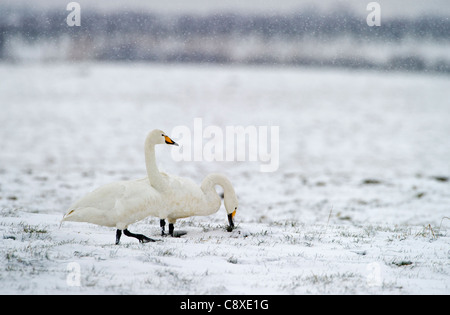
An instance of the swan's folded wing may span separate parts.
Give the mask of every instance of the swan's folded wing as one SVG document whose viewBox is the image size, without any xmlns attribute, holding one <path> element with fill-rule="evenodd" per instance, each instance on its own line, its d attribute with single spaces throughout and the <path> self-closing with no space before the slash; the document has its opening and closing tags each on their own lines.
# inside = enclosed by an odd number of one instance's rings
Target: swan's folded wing
<svg viewBox="0 0 450 315">
<path fill-rule="evenodd" d="M 120 229 L 124 229 L 130 224 L 143 219 L 152 213 L 157 203 L 159 194 L 151 187 L 147 179 L 146 178 L 138 180 L 116 182 L 102 186 L 89 193 L 72 205 L 62 220 L 69 221 L 76 221 L 87 222 L 107 226 L 115 226 Z"/>
<path fill-rule="evenodd" d="M 149 203 L 154 203 L 160 198 L 160 194 L 151 186 L 147 178 L 142 179 L 129 181 L 123 183 L 124 190 L 120 199 L 118 199 L 121 203 L 126 204 L 128 208 L 132 209 L 141 207 L 145 204 L 147 207 Z"/>
<path fill-rule="evenodd" d="M 117 200 L 123 197 L 126 190 L 126 185 L 121 182 L 117 182 L 105 185 L 104 185 L 87 194 L 70 206 L 67 212 L 63 218 L 63 221 L 68 221 L 87 222 L 105 226 L 115 226 L 117 219 L 117 212 L 115 208 L 117 204 Z"/>
<path fill-rule="evenodd" d="M 116 210 L 119 205 L 132 209 L 134 204 L 150 199 L 155 198 L 155 194 L 154 190 L 150 185 L 147 178 L 142 179 L 126 181 L 119 181 L 104 185 L 87 194 L 70 206 L 69 211 L 75 209 L 88 207 L 106 211 Z"/>
<path fill-rule="evenodd" d="M 117 199 L 123 198 L 124 194 L 126 190 L 126 182 L 116 182 L 104 185 L 87 194 L 83 197 L 70 206 L 69 210 L 90 207 L 105 210 L 110 210 L 114 208 L 116 203 Z"/>
<path fill-rule="evenodd" d="M 139 221 L 149 216 L 158 216 L 161 204 L 161 196 L 149 183 L 148 179 L 143 179 L 141 180 L 129 181 L 124 184 L 125 189 L 122 198 L 116 200 L 115 211 L 118 218 L 118 223 L 129 224 Z"/>
</svg>

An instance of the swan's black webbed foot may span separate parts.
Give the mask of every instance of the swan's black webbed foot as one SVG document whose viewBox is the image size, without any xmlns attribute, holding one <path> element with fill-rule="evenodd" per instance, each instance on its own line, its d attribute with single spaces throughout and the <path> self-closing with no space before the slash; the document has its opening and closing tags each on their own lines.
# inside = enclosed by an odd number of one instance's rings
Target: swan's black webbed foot
<svg viewBox="0 0 450 315">
<path fill-rule="evenodd" d="M 140 243 L 156 242 L 156 240 L 150 238 L 145 236 L 146 235 L 142 235 L 140 236 L 142 237 L 138 238 Z"/>
<path fill-rule="evenodd" d="M 174 231 L 172 235 L 172 237 L 180 237 L 187 234 L 187 232 L 185 231 L 178 230 L 180 231 Z"/>
<path fill-rule="evenodd" d="M 174 231 L 174 226 L 171 222 L 169 225 L 169 235 L 171 235 L 173 237 L 180 237 L 186 234 L 188 233 L 185 231 L 178 230 L 180 231 Z"/>
<path fill-rule="evenodd" d="M 174 225 L 173 223 L 169 223 L 169 230 L 167 235 L 165 232 L 165 227 L 166 223 L 164 219 L 161 219 L 160 222 L 161 232 L 161 236 L 165 237 L 171 235 L 169 236 L 176 237 L 180 237 L 186 234 L 188 233 L 185 231 L 174 231 Z"/>
<path fill-rule="evenodd" d="M 144 235 L 140 234 L 136 234 L 132 233 L 126 229 L 124 230 L 123 230 L 125 235 L 131 237 L 133 237 L 139 240 L 140 244 L 141 243 L 155 242 L 156 240 L 150 238 Z"/>
</svg>

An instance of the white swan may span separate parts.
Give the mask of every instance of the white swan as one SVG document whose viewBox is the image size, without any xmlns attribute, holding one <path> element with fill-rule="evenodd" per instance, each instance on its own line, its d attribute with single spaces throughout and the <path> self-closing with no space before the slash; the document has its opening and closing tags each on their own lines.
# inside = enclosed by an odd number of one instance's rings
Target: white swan
<svg viewBox="0 0 450 315">
<path fill-rule="evenodd" d="M 174 235 L 174 224 L 177 219 L 193 216 L 206 216 L 214 213 L 219 210 L 221 203 L 221 199 L 215 189 L 216 185 L 222 186 L 224 193 L 224 203 L 228 218 L 229 225 L 227 229 L 229 232 L 234 228 L 234 224 L 233 220 L 237 210 L 238 202 L 234 189 L 230 181 L 224 175 L 215 173 L 207 175 L 199 186 L 189 179 L 161 173 L 163 177 L 163 181 L 167 182 L 168 188 L 160 195 L 166 200 L 165 207 L 161 207 L 157 213 L 152 213 L 152 216 L 160 217 L 160 223 L 162 230 L 162 235 L 165 235 L 165 219 L 169 220 L 169 235 Z"/>
<path fill-rule="evenodd" d="M 149 183 L 149 178 L 155 177 L 153 182 L 156 187 L 161 186 L 158 175 L 155 172 L 155 168 L 157 172 L 154 146 L 157 144 L 163 144 L 178 145 L 160 130 L 154 130 L 148 134 L 145 143 L 145 154 L 148 177 L 143 179 L 135 180 L 114 182 L 100 187 L 89 193 L 79 200 L 70 206 L 62 221 L 66 221 L 87 222 L 99 225 L 117 228 L 116 237 L 116 244 L 118 244 L 123 230 L 125 235 L 136 238 L 142 243 L 155 241 L 141 234 L 134 234 L 128 231 L 127 226 L 145 218 L 149 215 L 148 211 L 149 205 L 160 202 L 158 195 L 154 188 Z"/>
<path fill-rule="evenodd" d="M 128 225 L 143 219 L 148 216 L 154 216 L 160 218 L 163 236 L 165 227 L 165 219 L 169 220 L 169 234 L 173 235 L 173 225 L 177 219 L 191 216 L 208 215 L 217 212 L 220 207 L 221 200 L 214 188 L 218 184 L 224 189 L 224 203 L 228 215 L 229 231 L 234 227 L 233 219 L 237 209 L 238 203 L 235 192 L 230 182 L 225 176 L 218 174 L 211 174 L 205 177 L 200 187 L 190 180 L 162 173 L 157 169 L 154 148 L 155 144 L 164 143 L 178 145 L 160 130 L 153 130 L 147 137 L 145 143 L 145 152 L 148 177 L 143 179 L 128 181 L 115 182 L 101 187 L 87 195 L 70 207 L 62 221 L 78 221 L 113 227 L 117 227 L 116 238 L 116 244 L 119 244 L 122 229 L 125 235 L 136 238 L 141 242 L 148 242 L 153 240 L 141 234 L 133 234 L 127 230 Z"/>
</svg>

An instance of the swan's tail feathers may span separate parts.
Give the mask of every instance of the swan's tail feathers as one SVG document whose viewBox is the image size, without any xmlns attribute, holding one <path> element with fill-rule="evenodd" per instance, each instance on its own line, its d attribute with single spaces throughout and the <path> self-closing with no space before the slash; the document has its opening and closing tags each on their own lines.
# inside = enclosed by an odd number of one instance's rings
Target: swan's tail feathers
<svg viewBox="0 0 450 315">
<path fill-rule="evenodd" d="M 71 214 L 76 210 L 74 209 L 69 210 L 65 215 L 64 215 L 62 219 L 59 227 L 61 227 L 63 222 L 66 221 L 72 221 L 69 218 Z"/>
<path fill-rule="evenodd" d="M 71 210 L 64 215 L 63 220 L 65 220 L 76 210 L 74 209 Z"/>
<path fill-rule="evenodd" d="M 64 215 L 60 222 L 59 228 L 61 228 L 62 225 L 64 221 L 67 221 L 68 216 L 74 212 L 75 210 L 73 209 L 71 210 L 70 210 L 65 214 Z"/>
</svg>

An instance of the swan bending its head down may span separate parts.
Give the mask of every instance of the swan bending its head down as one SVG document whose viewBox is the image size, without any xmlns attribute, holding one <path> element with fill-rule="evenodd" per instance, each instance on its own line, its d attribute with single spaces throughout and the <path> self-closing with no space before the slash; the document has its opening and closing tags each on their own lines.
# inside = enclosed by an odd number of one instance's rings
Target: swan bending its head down
<svg viewBox="0 0 450 315">
<path fill-rule="evenodd" d="M 169 235 L 174 236 L 174 223 L 179 219 L 194 216 L 205 216 L 210 215 L 218 211 L 221 205 L 221 198 L 215 190 L 216 185 L 221 186 L 224 192 L 224 203 L 228 218 L 229 225 L 226 230 L 231 231 L 234 227 L 234 219 L 238 206 L 238 201 L 233 187 L 230 181 L 224 175 L 215 173 L 207 175 L 199 186 L 189 179 L 163 173 L 169 188 L 160 195 L 165 199 L 164 206 L 166 207 L 161 207 L 159 211 L 152 215 L 160 218 L 160 225 L 162 229 L 162 235 L 165 236 L 165 219 L 169 220 Z"/>
<path fill-rule="evenodd" d="M 201 190 L 207 195 L 209 194 L 214 195 L 217 203 L 217 194 L 214 187 L 217 185 L 221 186 L 224 192 L 224 205 L 227 212 L 229 224 L 228 231 L 231 231 L 234 227 L 234 222 L 233 220 L 237 210 L 238 206 L 238 200 L 234 189 L 230 181 L 224 175 L 220 174 L 211 174 L 206 176 L 201 185 Z M 219 208 L 220 206 L 220 198 L 219 200 Z M 214 212 L 215 212 L 219 209 L 217 208 Z"/>
</svg>

